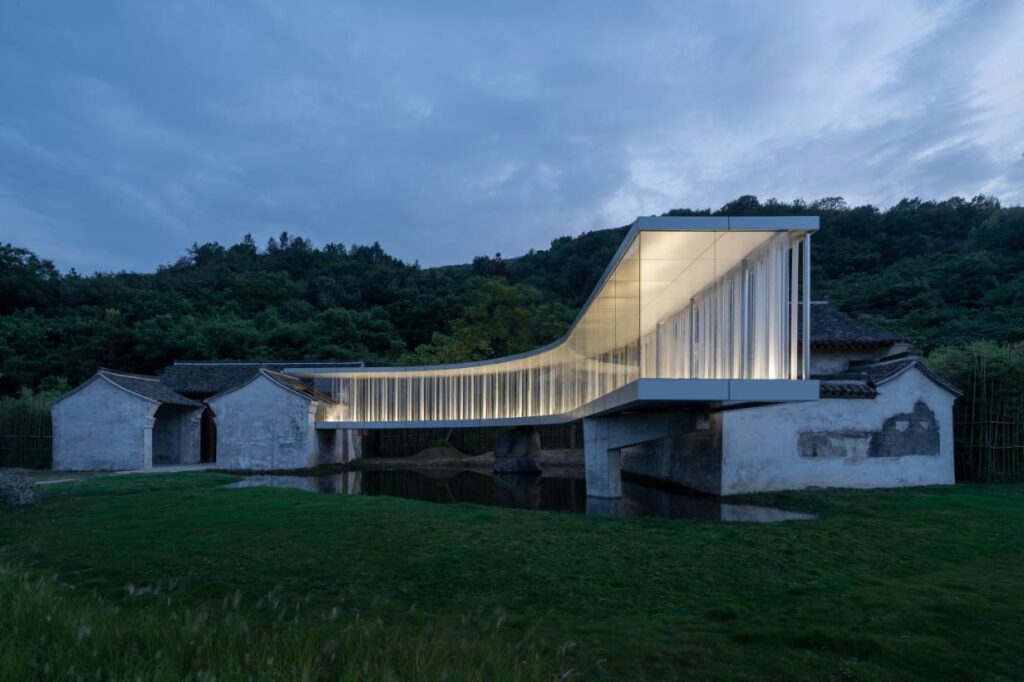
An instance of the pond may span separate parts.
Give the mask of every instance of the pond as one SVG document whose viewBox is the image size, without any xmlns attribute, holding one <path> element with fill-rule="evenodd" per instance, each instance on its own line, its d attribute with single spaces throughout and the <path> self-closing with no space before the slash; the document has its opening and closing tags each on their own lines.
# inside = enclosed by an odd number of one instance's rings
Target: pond
<svg viewBox="0 0 1024 682">
<path fill-rule="evenodd" d="M 701 521 L 762 523 L 812 519 L 813 515 L 761 506 L 727 503 L 716 497 L 697 494 L 683 489 L 624 479 L 622 483 L 623 497 L 617 501 L 587 497 L 583 476 L 533 476 L 513 474 L 493 474 L 476 471 L 439 469 L 402 469 L 353 471 L 320 476 L 266 475 L 248 476 L 231 487 L 269 486 L 294 488 L 318 493 L 360 495 L 385 495 L 439 503 L 466 503 L 541 511 L 624 517 L 642 516 Z"/>
</svg>

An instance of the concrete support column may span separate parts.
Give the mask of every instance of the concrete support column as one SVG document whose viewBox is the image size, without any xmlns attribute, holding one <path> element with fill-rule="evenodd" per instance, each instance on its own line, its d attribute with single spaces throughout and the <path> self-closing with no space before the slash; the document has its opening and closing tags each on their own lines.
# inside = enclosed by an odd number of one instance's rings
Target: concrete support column
<svg viewBox="0 0 1024 682">
<path fill-rule="evenodd" d="M 621 448 L 640 444 L 698 430 L 707 430 L 710 426 L 708 409 L 695 410 L 612 415 L 583 418 L 585 472 L 588 497 L 617 499 L 622 497 L 621 474 Z"/>
<path fill-rule="evenodd" d="M 584 418 L 583 423 L 586 486 L 587 496 L 610 499 L 621 498 L 622 494 L 619 448 L 609 448 L 609 437 L 612 425 L 612 417 Z"/>
</svg>

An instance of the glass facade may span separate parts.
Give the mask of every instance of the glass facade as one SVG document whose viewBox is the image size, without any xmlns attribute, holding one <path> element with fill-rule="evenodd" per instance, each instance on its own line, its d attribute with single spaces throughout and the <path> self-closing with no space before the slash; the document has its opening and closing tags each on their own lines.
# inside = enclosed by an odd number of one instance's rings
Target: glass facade
<svg viewBox="0 0 1024 682">
<path fill-rule="evenodd" d="M 374 368 L 309 373 L 337 399 L 337 405 L 324 406 L 318 420 L 356 423 L 506 420 L 572 416 L 586 406 L 639 379 L 797 379 L 795 322 L 798 269 L 794 249 L 799 249 L 804 232 L 772 230 L 633 230 L 613 265 L 567 335 L 555 343 L 531 353 L 489 361 L 446 366 Z"/>
</svg>

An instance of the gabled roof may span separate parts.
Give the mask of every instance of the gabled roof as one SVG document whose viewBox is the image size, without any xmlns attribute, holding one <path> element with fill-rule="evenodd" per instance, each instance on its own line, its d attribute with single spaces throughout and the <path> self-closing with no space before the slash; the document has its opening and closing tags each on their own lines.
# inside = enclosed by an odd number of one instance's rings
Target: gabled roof
<svg viewBox="0 0 1024 682">
<path fill-rule="evenodd" d="M 916 368 L 932 381 L 952 393 L 958 396 L 962 395 L 962 391 L 955 386 L 932 371 L 919 357 L 906 353 L 902 353 L 875 361 L 855 362 L 851 363 L 848 371 L 861 373 L 875 386 L 882 385 L 897 378 L 912 368 Z"/>
<path fill-rule="evenodd" d="M 810 340 L 812 348 L 881 348 L 910 341 L 905 336 L 863 324 L 825 302 L 812 302 L 810 309 L 811 313 Z M 798 324 L 802 332 L 802 314 Z"/>
<path fill-rule="evenodd" d="M 192 407 L 202 407 L 202 403 L 181 395 L 162 383 L 158 377 L 132 374 L 101 368 L 98 372 L 106 379 L 127 390 L 160 403 Z"/>
<path fill-rule="evenodd" d="M 878 393 L 874 386 L 866 381 L 835 381 L 821 380 L 819 390 L 819 396 L 822 398 L 858 398 L 871 399 L 877 396 Z"/>
<path fill-rule="evenodd" d="M 820 398 L 873 398 L 878 394 L 877 387 L 895 379 L 911 369 L 915 368 L 936 384 L 958 397 L 963 393 L 952 384 L 933 372 L 917 356 L 906 353 L 901 353 L 876 360 L 852 362 L 846 371 L 832 374 L 815 376 L 820 382 Z"/>
<path fill-rule="evenodd" d="M 145 375 L 132 374 L 104 368 L 100 368 L 94 376 L 84 383 L 57 399 L 54 403 L 64 400 L 97 380 L 105 380 L 126 391 L 153 402 L 184 407 L 201 408 L 203 404 L 179 394 L 162 383 L 158 377 Z"/>
<path fill-rule="evenodd" d="M 230 387 L 210 398 L 212 400 L 231 393 L 248 385 L 260 377 L 264 377 L 276 385 L 311 401 L 318 401 L 326 403 L 335 403 L 332 398 L 311 388 L 299 379 L 282 373 L 261 367 L 257 367 L 251 374 L 248 379 Z"/>
<path fill-rule="evenodd" d="M 313 400 L 329 403 L 334 403 L 334 400 L 329 396 L 313 389 L 296 377 L 267 369 L 260 370 L 266 377 L 285 388 L 293 391 Z"/>
<path fill-rule="evenodd" d="M 259 372 L 260 365 L 256 363 L 175 363 L 161 374 L 160 379 L 165 385 L 178 392 L 197 397 L 208 397 L 248 382 Z"/>
<path fill-rule="evenodd" d="M 173 365 L 165 370 L 160 378 L 168 386 L 178 392 L 196 397 L 209 397 L 250 382 L 263 368 L 278 372 L 288 367 L 336 367 L 340 369 L 364 366 L 362 362 L 283 362 L 184 361 L 176 361 Z"/>
</svg>

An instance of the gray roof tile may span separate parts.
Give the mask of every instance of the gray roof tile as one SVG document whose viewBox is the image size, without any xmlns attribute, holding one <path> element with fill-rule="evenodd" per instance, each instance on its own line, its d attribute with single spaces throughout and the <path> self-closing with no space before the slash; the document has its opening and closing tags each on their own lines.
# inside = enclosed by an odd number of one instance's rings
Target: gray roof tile
<svg viewBox="0 0 1024 682">
<path fill-rule="evenodd" d="M 879 329 L 859 322 L 825 302 L 811 302 L 811 313 L 810 339 L 812 347 L 827 348 L 861 348 L 884 347 L 907 342 L 907 338 L 903 335 Z M 802 314 L 798 323 L 802 333 Z"/>
<path fill-rule="evenodd" d="M 287 367 L 328 367 L 347 368 L 364 366 L 362 362 L 228 362 L 176 361 L 172 366 L 167 368 L 160 377 L 163 382 L 177 392 L 199 398 L 209 397 L 249 381 L 262 369 L 280 372 Z"/>
<path fill-rule="evenodd" d="M 912 368 L 916 368 L 932 381 L 957 395 L 961 395 L 961 391 L 952 384 L 933 372 L 918 356 L 906 353 L 902 353 L 870 361 L 854 361 L 844 372 L 814 376 L 821 382 L 820 397 L 874 397 L 877 393 L 877 387 L 890 381 Z"/>
<path fill-rule="evenodd" d="M 124 389 L 163 404 L 168 404 L 186 407 L 203 407 L 202 403 L 181 395 L 162 383 L 158 377 L 132 374 L 101 368 L 99 374 Z"/>
</svg>

